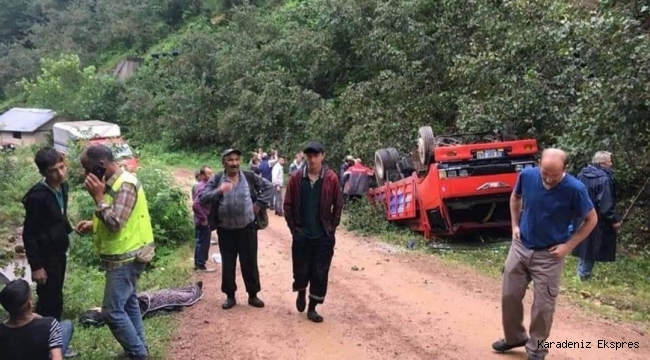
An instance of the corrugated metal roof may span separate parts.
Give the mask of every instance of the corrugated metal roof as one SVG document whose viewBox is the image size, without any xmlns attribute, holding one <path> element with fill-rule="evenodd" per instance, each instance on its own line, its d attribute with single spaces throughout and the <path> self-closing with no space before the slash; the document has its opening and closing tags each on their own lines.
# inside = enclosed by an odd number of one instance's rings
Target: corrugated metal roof
<svg viewBox="0 0 650 360">
<path fill-rule="evenodd" d="M 31 133 L 35 131 L 49 121 L 56 117 L 56 113 L 52 110 L 46 109 L 16 108 L 13 108 L 0 116 L 0 131 L 23 132 Z"/>
</svg>

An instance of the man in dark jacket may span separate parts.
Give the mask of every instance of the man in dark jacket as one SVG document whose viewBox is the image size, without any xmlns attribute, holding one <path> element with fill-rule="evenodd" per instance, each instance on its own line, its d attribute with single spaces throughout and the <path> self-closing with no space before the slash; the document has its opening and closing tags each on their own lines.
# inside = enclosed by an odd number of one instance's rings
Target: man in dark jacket
<svg viewBox="0 0 650 360">
<path fill-rule="evenodd" d="M 595 262 L 615 262 L 617 231 L 621 225 L 621 217 L 615 212 L 616 196 L 613 180 L 611 153 L 604 151 L 597 151 L 593 158 L 593 163 L 582 169 L 577 178 L 585 184 L 589 191 L 589 195 L 596 209 L 598 216 L 598 221 L 597 225 L 587 238 L 572 251 L 572 255 L 581 258 L 578 267 L 578 275 L 582 281 L 588 279 L 591 275 Z M 573 229 L 577 229 L 583 219 L 577 219 L 573 224 Z"/>
<path fill-rule="evenodd" d="M 35 163 L 43 179 L 30 188 L 22 200 L 26 212 L 24 222 L 23 237 L 27 258 L 30 265 L 33 280 L 37 285 L 38 302 L 35 311 L 43 317 L 52 317 L 60 321 L 63 307 L 63 288 L 67 259 L 66 253 L 69 246 L 69 235 L 73 229 L 67 217 L 68 199 L 67 169 L 62 155 L 56 150 L 49 146 L 38 151 L 35 156 Z"/>
<path fill-rule="evenodd" d="M 325 151 L 323 145 L 318 142 L 311 142 L 303 149 L 307 162 L 301 171 L 298 171 L 291 176 L 283 205 L 286 221 L 292 235 L 293 291 L 299 293 L 295 303 L 298 311 L 303 312 L 306 306 L 306 289 L 309 284 L 310 299 L 307 317 L 314 322 L 322 322 L 324 318 L 316 312 L 316 305 L 324 302 L 327 290 L 329 271 L 334 251 L 335 241 L 335 233 L 340 221 L 343 205 L 343 195 L 337 174 L 332 170 L 323 164 Z"/>
</svg>

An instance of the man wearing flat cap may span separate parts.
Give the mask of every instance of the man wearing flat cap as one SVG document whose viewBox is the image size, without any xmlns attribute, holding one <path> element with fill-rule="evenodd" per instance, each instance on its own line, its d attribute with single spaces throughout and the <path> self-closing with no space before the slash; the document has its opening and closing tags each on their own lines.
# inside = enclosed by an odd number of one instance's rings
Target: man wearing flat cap
<svg viewBox="0 0 650 360">
<path fill-rule="evenodd" d="M 334 251 L 335 241 L 335 233 L 340 221 L 343 205 L 343 194 L 337 174 L 323 163 L 325 152 L 324 146 L 318 142 L 309 142 L 304 148 L 306 163 L 301 170 L 296 172 L 291 176 L 284 202 L 284 208 L 285 218 L 292 235 L 293 291 L 298 293 L 296 304 L 298 312 L 304 312 L 306 305 L 306 291 L 309 284 L 309 305 L 307 313 L 308 320 L 319 323 L 323 321 L 323 317 L 316 312 L 316 305 L 324 303 L 327 290 L 329 271 Z"/>
<path fill-rule="evenodd" d="M 268 224 L 266 210 L 273 195 L 272 183 L 249 171 L 240 170 L 242 152 L 236 149 L 227 149 L 221 154 L 224 171 L 217 173 L 208 181 L 200 198 L 201 204 L 213 204 L 208 220 L 211 230 L 216 230 L 219 238 L 219 247 L 222 259 L 222 282 L 221 289 L 227 297 L 221 308 L 229 309 L 236 305 L 236 261 L 239 256 L 241 270 L 246 290 L 249 296 L 247 304 L 259 308 L 264 307 L 264 302 L 256 296 L 261 289 L 257 260 L 258 242 L 257 231 Z"/>
</svg>

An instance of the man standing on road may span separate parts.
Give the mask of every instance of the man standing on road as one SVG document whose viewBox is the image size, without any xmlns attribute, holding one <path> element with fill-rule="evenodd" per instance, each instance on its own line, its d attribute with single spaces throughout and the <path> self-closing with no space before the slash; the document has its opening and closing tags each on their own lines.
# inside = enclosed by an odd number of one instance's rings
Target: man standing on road
<svg viewBox="0 0 650 360">
<path fill-rule="evenodd" d="M 294 173 L 291 177 L 284 202 L 284 208 L 285 218 L 292 235 L 293 291 L 298 293 L 296 304 L 298 312 L 304 312 L 306 305 L 306 289 L 309 284 L 309 305 L 307 316 L 312 322 L 323 322 L 323 317 L 316 312 L 316 305 L 324 303 L 328 284 L 328 277 L 335 246 L 335 233 L 340 221 L 343 205 L 343 196 L 337 173 L 323 164 L 325 150 L 322 144 L 318 142 L 309 142 L 304 150 L 307 162 L 301 171 Z"/>
<path fill-rule="evenodd" d="M 578 176 L 579 180 L 583 182 L 589 191 L 589 195 L 598 215 L 598 224 L 585 241 L 581 243 L 573 250 L 572 255 L 580 258 L 578 266 L 578 276 L 582 281 L 590 278 L 595 262 L 615 262 L 617 231 L 621 226 L 621 218 L 615 213 L 616 193 L 614 186 L 612 169 L 612 153 L 604 151 L 597 151 L 593 158 L 593 163 L 582 169 Z M 576 219 L 574 226 L 578 226 L 581 219 Z"/>
<path fill-rule="evenodd" d="M 204 190 L 206 185 L 213 173 L 212 169 L 207 166 L 203 166 L 199 171 L 199 182 L 197 186 L 192 208 L 194 215 L 194 219 L 196 239 L 195 253 L 194 258 L 195 270 L 206 272 L 212 272 L 216 270 L 206 266 L 208 260 L 212 231 L 210 230 L 208 219 L 210 211 L 210 204 L 200 204 L 200 197 Z"/>
<path fill-rule="evenodd" d="M 501 352 L 525 345 L 529 360 L 544 359 L 548 352 L 543 342 L 549 337 L 565 258 L 593 229 L 597 221 L 597 216 L 585 186 L 573 176 L 565 173 L 568 160 L 567 154 L 559 149 L 547 149 L 542 154 L 539 167 L 525 169 L 520 172 L 515 188 L 510 199 L 513 239 L 504 267 L 502 297 L 502 321 L 505 337 L 492 345 L 494 350 Z M 534 280 L 534 300 L 531 313 L 530 338 L 523 324 L 523 299 L 530 280 Z M 569 235 L 568 226 L 576 218 L 586 219 L 573 235 Z M 522 215 L 522 198 L 524 205 Z"/>
<path fill-rule="evenodd" d="M 94 250 L 99 256 L 106 275 L 102 314 L 112 334 L 124 349 L 130 359 L 147 359 L 148 352 L 140 308 L 137 296 L 137 282 L 147 263 L 151 261 L 154 255 L 154 237 L 145 193 L 138 179 L 130 173 L 121 169 L 115 161 L 113 153 L 109 147 L 98 144 L 93 144 L 86 147 L 81 154 L 81 163 L 86 173 L 85 187 L 97 205 L 92 221 L 80 221 L 75 230 L 81 234 L 93 233 Z"/>
<path fill-rule="evenodd" d="M 284 156 L 278 155 L 278 159 L 272 169 L 272 183 L 274 187 L 274 206 L 275 214 L 279 216 L 284 216 L 283 207 L 283 201 L 282 192 L 284 185 L 284 168 L 285 160 Z"/>
<path fill-rule="evenodd" d="M 221 289 L 227 296 L 226 300 L 222 305 L 222 309 L 229 309 L 236 305 L 236 262 L 239 255 L 242 275 L 248 295 L 248 305 L 260 308 L 264 307 L 264 302 L 256 296 L 261 289 L 257 259 L 259 217 L 264 216 L 273 195 L 273 187 L 271 182 L 249 171 L 240 171 L 241 151 L 234 149 L 227 149 L 222 154 L 222 161 L 224 172 L 217 173 L 209 180 L 200 196 L 200 203 L 206 205 L 211 204 L 211 208 L 209 218 L 210 228 L 217 230 L 222 261 L 222 282 Z"/>
</svg>

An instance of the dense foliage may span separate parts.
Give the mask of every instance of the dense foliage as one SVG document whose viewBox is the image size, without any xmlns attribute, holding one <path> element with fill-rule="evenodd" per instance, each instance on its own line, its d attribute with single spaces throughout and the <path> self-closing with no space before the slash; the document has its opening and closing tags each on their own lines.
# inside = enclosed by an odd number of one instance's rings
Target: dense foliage
<svg viewBox="0 0 650 360">
<path fill-rule="evenodd" d="M 533 1 L 397 0 L 177 1 L 39 0 L 3 1 L 2 16 L 10 20 L 0 31 L 6 66 L 0 77 L 6 95 L 21 90 L 26 104 L 54 108 L 74 118 L 99 118 L 120 123 L 134 143 L 159 143 L 171 150 L 197 150 L 229 145 L 250 149 L 259 146 L 293 152 L 307 139 L 320 138 L 328 144 L 333 163 L 349 152 L 371 161 L 376 148 L 394 146 L 403 153 L 413 150 L 418 126 L 432 125 L 436 133 L 511 128 L 519 135 L 537 137 L 541 146 L 562 146 L 572 155 L 572 171 L 579 169 L 597 149 L 614 151 L 619 189 L 636 191 L 647 175 L 650 102 L 650 1 L 607 1 L 543 0 Z M 145 64 L 125 84 L 96 72 L 96 68 L 108 70 L 123 56 L 143 55 Z M 160 50 L 177 50 L 179 55 L 153 59 L 147 55 Z M 31 78 L 15 86 L 15 79 Z M 35 60 L 43 57 L 40 72 Z"/>
</svg>

